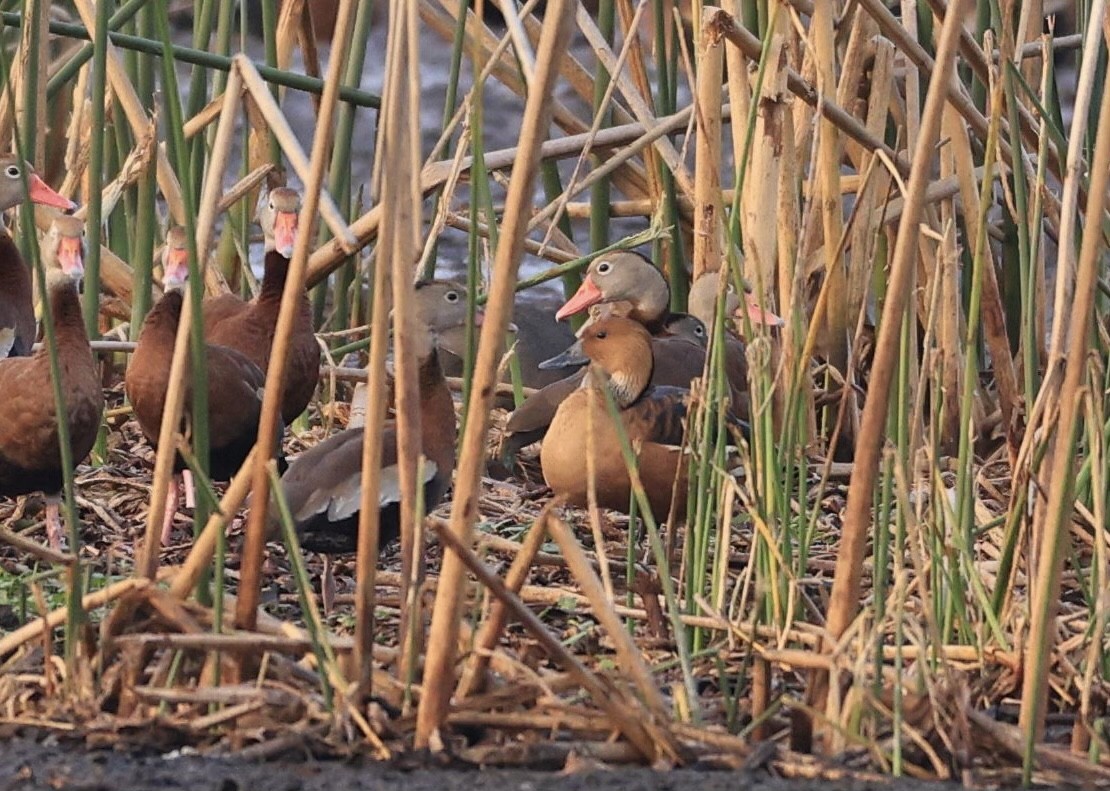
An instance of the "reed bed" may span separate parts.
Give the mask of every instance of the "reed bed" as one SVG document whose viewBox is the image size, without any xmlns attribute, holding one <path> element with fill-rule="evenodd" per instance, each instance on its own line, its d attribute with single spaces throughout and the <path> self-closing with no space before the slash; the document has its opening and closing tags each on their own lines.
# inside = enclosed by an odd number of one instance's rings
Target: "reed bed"
<svg viewBox="0 0 1110 791">
<path fill-rule="evenodd" d="M 585 755 L 600 763 L 763 769 L 785 777 L 958 779 L 968 785 L 1108 782 L 1108 497 L 1106 197 L 1110 167 L 1106 1 L 879 3 L 629 0 L 385 4 L 204 0 L 183 14 L 153 0 L 0 3 L 5 58 L 0 133 L 85 212 L 90 250 L 84 303 L 109 398 L 99 444 L 65 490 L 71 546 L 61 555 L 42 547 L 36 498 L 0 503 L 0 723 L 85 742 L 270 757 L 293 754 L 398 758 L 421 748 L 468 764 L 560 768 Z M 168 419 L 157 456 L 143 440 L 119 384 L 130 344 L 159 290 L 155 260 L 167 220 L 189 228 L 191 287 L 172 362 L 176 382 L 204 377 L 197 312 L 203 295 L 255 287 L 253 210 L 261 189 L 288 181 L 306 191 L 275 347 L 282 361 L 298 289 L 310 287 L 325 364 L 316 400 L 283 439 L 291 456 L 352 421 L 352 385 L 366 381 L 363 503 L 375 502 L 388 344 L 394 345 L 405 520 L 401 545 L 378 554 L 376 509 L 364 508 L 357 557 L 339 562 L 340 610 L 324 618 L 294 532 L 267 545 L 265 514 L 284 365 L 270 365 L 258 448 L 227 488 L 206 484 L 207 430 L 201 421 L 189 447 L 202 488 L 191 513 L 196 541 L 161 547 L 158 532 L 176 441 Z M 639 488 L 639 517 L 565 509 L 548 496 L 533 449 L 512 478 L 489 476 L 505 413 L 494 397 L 522 398 L 518 366 L 502 345 L 515 306 L 546 280 L 571 294 L 596 251 L 639 245 L 666 272 L 679 311 L 692 276 L 709 273 L 784 318 L 781 328 L 741 322 L 750 371 L 751 440 L 726 448 L 723 342 L 730 318 L 718 313 L 687 433 L 692 489 L 687 512 L 656 525 Z M 453 266 L 486 314 L 455 387 L 460 454 L 451 498 L 424 519 L 415 476 L 420 447 L 410 283 Z M 451 49 L 446 89 L 429 108 L 427 47 Z M 314 94 L 311 135 L 299 137 L 284 110 L 295 91 Z M 26 250 L 51 217 L 24 207 L 18 222 Z M 516 127 L 516 145 L 498 150 L 485 143 L 492 123 Z M 515 97 L 511 118 L 487 116 L 492 88 Z M 466 261 L 444 261 L 443 246 L 465 236 Z M 181 414 L 184 388 L 167 398 L 167 416 Z M 381 95 L 361 87 L 365 73 L 380 77 Z"/>
</svg>

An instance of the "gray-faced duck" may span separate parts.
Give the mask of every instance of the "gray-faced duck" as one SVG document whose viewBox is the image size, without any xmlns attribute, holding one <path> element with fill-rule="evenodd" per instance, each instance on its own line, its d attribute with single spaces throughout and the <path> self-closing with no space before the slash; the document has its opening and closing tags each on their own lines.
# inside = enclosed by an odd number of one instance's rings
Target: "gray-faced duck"
<svg viewBox="0 0 1110 791">
<path fill-rule="evenodd" d="M 46 530 L 50 546 L 61 549 L 63 533 L 59 512 L 60 493 L 63 485 L 63 470 L 48 348 L 43 347 L 29 356 L 0 359 L 0 496 L 12 497 L 42 491 L 46 496 Z M 41 245 L 48 300 L 53 320 L 72 462 L 76 465 L 88 455 L 96 439 L 104 406 L 99 374 L 86 333 L 77 286 L 83 275 L 84 222 L 66 214 L 55 218 Z"/>
<path fill-rule="evenodd" d="M 184 228 L 174 227 L 168 231 L 162 259 L 164 295 L 147 315 L 125 375 L 125 390 L 141 430 L 153 448 L 157 449 L 165 402 L 170 383 L 170 365 L 183 306 L 183 288 L 189 275 Z M 209 475 L 214 480 L 223 481 L 232 478 L 255 445 L 266 374 L 244 354 L 232 348 L 206 342 L 207 393 L 209 445 Z M 189 469 L 180 454 L 175 452 L 173 478 L 166 502 L 161 538 L 164 547 L 169 542 L 180 495 L 181 479 Z M 186 380 L 181 432 L 187 439 L 192 435 L 193 400 L 191 378 Z M 185 480 L 186 505 L 193 503 L 192 478 Z M 278 447 L 278 465 L 283 469 L 285 464 Z"/>
<path fill-rule="evenodd" d="M 653 363 L 651 337 L 640 322 L 614 316 L 588 325 L 572 348 L 545 364 L 554 367 L 589 363 L 580 386 L 561 402 L 542 443 L 540 458 L 545 481 L 557 495 L 563 495 L 571 505 L 585 506 L 592 482 L 598 506 L 623 511 L 628 509 L 631 483 L 615 424 L 606 402 L 606 390 L 612 395 L 625 431 L 638 461 L 639 474 L 655 517 L 664 521 L 673 506 L 676 514 L 685 516 L 687 463 L 681 447 L 690 391 L 680 388 L 651 385 Z"/>
<path fill-rule="evenodd" d="M 205 300 L 204 307 L 205 337 L 209 342 L 238 350 L 263 370 L 267 370 L 290 259 L 298 230 L 297 224 L 301 203 L 300 195 L 296 190 L 281 187 L 272 189 L 261 203 L 258 216 L 265 238 L 264 272 L 260 292 L 253 300 L 246 302 L 231 293 Z M 298 296 L 282 399 L 282 418 L 288 425 L 305 410 L 315 391 L 319 376 L 320 348 L 313 330 L 311 306 L 305 291 Z"/>
<path fill-rule="evenodd" d="M 323 605 L 330 612 L 335 592 L 329 555 L 356 551 L 361 492 L 363 428 L 340 431 L 303 453 L 293 462 L 280 481 L 303 549 L 324 554 Z M 415 350 L 419 365 L 421 447 L 425 460 L 422 466 L 425 508 L 431 510 L 441 501 L 450 484 L 455 462 L 456 426 L 453 402 L 437 356 L 437 334 L 461 326 L 466 318 L 465 287 L 453 282 L 433 281 L 417 285 L 416 296 L 418 317 Z M 379 528 L 379 547 L 384 547 L 400 536 L 400 492 L 396 424 L 388 419 L 383 430 Z M 474 319 L 480 324 L 482 316 L 479 312 Z"/>
<path fill-rule="evenodd" d="M 30 355 L 36 334 L 31 272 L 24 262 L 19 249 L 6 229 L 0 226 L 0 330 L 11 329 L 10 342 L 0 357 Z M 12 155 L 0 156 L 0 212 L 5 212 L 21 204 L 26 194 L 33 203 L 66 210 L 75 209 L 75 204 L 49 187 L 29 164 Z"/>
</svg>

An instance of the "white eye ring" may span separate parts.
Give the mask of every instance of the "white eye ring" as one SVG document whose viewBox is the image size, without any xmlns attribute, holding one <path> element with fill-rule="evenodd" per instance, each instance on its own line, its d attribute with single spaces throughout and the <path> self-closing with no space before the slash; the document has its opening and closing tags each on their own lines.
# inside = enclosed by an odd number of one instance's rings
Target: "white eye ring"
<svg viewBox="0 0 1110 791">
<path fill-rule="evenodd" d="M 8 166 L 5 170 L 5 174 L 9 177 L 14 179 L 20 177 L 20 168 L 16 165 L 13 164 Z"/>
<path fill-rule="evenodd" d="M 452 290 L 445 293 L 443 298 L 449 303 L 455 303 L 459 301 L 459 296 L 458 292 Z"/>
<path fill-rule="evenodd" d="M 612 267 L 609 261 L 602 261 L 597 264 L 596 271 L 599 274 L 604 275 L 609 273 Z"/>
</svg>

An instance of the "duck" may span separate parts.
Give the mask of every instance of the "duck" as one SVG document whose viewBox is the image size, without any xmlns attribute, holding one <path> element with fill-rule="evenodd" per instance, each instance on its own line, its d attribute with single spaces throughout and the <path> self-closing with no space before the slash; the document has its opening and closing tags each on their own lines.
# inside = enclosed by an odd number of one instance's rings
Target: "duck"
<svg viewBox="0 0 1110 791">
<path fill-rule="evenodd" d="M 554 493 L 576 507 L 586 506 L 590 481 L 587 460 L 590 449 L 586 427 L 592 426 L 594 477 L 598 506 L 627 512 L 631 486 L 619 439 L 603 392 L 610 391 L 618 408 L 624 429 L 637 457 L 639 473 L 652 511 L 658 521 L 665 521 L 673 507 L 676 514 L 685 515 L 687 480 L 687 466 L 681 446 L 689 401 L 688 388 L 651 385 L 653 362 L 651 335 L 640 322 L 615 315 L 585 326 L 575 343 L 561 355 L 543 363 L 551 368 L 587 364 L 580 386 L 561 402 L 542 441 L 540 459 L 544 480 Z"/>
<path fill-rule="evenodd" d="M 509 330 L 513 337 L 514 353 L 519 363 L 520 381 L 525 388 L 539 389 L 562 379 L 565 372 L 540 369 L 539 363 L 561 352 L 574 342 L 575 336 L 567 324 L 551 322 L 551 313 L 562 303 L 545 294 L 518 300 L 514 306 L 512 325 Z M 463 376 L 466 350 L 465 339 L 465 326 L 442 335 L 439 340 L 441 362 L 446 376 Z M 507 369 L 503 381 L 511 381 Z M 513 405 L 506 400 L 505 405 L 511 409 Z"/>
<path fill-rule="evenodd" d="M 30 355 L 0 359 L 0 496 L 11 497 L 41 492 L 45 494 L 47 539 L 51 547 L 59 551 L 64 544 L 59 508 L 63 479 L 63 471 L 55 401 L 53 391 L 49 350 L 44 346 Z M 55 217 L 40 247 L 46 276 L 46 295 L 52 315 L 68 425 L 72 464 L 77 465 L 89 455 L 97 436 L 104 407 L 99 371 L 86 332 L 77 285 L 83 275 L 84 222 L 68 214 Z M 0 168 L 0 177 L 9 177 L 6 171 Z"/>
<path fill-rule="evenodd" d="M 676 312 L 667 316 L 661 324 L 661 333 L 650 340 L 653 365 L 651 371 L 651 385 L 658 386 L 689 387 L 690 381 L 703 373 L 708 330 L 698 317 Z M 586 373 L 585 368 L 537 390 L 509 415 L 504 426 L 500 450 L 500 462 L 507 467 L 523 448 L 543 439 L 562 401 L 579 388 Z M 628 303 L 615 303 L 607 305 L 595 305 L 590 308 L 590 320 L 579 333 L 587 327 L 608 317 L 627 316 Z M 549 370 L 562 370 L 572 365 L 552 366 L 549 359 L 538 364 Z"/>
<path fill-rule="evenodd" d="M 295 459 L 281 478 L 281 489 L 288 504 L 302 549 L 324 555 L 322 594 L 324 612 L 330 613 L 334 604 L 335 586 L 330 555 L 356 551 L 361 494 L 361 474 L 363 427 L 345 429 L 313 446 Z M 434 280 L 417 283 L 415 293 L 417 319 L 414 349 L 419 366 L 419 392 L 424 504 L 428 512 L 442 500 L 450 484 L 455 464 L 456 427 L 454 405 L 439 361 L 437 335 L 464 324 L 466 317 L 465 288 L 455 282 Z M 388 545 L 400 537 L 400 494 L 396 422 L 388 419 L 383 427 L 379 535 L 379 549 Z M 271 531 L 277 530 L 276 509 L 270 508 Z M 475 324 L 481 325 L 482 313 L 475 314 Z"/>
<path fill-rule="evenodd" d="M 0 330 L 12 329 L 11 343 L 0 357 L 27 356 L 31 354 L 36 335 L 31 272 L 10 234 L 0 227 Z M 0 156 L 0 212 L 7 211 L 21 204 L 25 194 L 25 178 L 27 195 L 33 203 L 65 210 L 72 210 L 77 205 L 49 187 L 29 164 L 12 155 Z"/>
<path fill-rule="evenodd" d="M 183 289 L 189 275 L 185 229 L 176 225 L 168 231 L 162 257 L 164 294 L 146 317 L 125 375 L 125 391 L 141 430 L 153 448 L 157 450 L 165 401 L 170 381 L 170 366 L 184 299 Z M 206 342 L 209 446 L 209 473 L 212 480 L 225 481 L 234 476 L 256 443 L 266 375 L 257 364 L 236 349 Z M 192 481 L 186 478 L 187 465 L 179 453 L 175 453 L 174 472 L 167 498 L 161 536 L 162 546 L 169 544 L 183 482 L 186 489 L 186 504 L 193 502 Z M 192 387 L 187 383 L 182 418 L 182 434 L 188 438 L 192 417 Z M 286 467 L 279 446 L 277 455 L 279 470 Z"/>
<path fill-rule="evenodd" d="M 288 269 L 298 229 L 297 225 L 301 202 L 300 193 L 286 186 L 271 189 L 261 204 L 258 217 L 265 237 L 264 274 L 259 294 L 249 303 L 232 294 L 225 294 L 204 300 L 203 311 L 206 340 L 210 343 L 234 349 L 247 357 L 263 371 L 267 370 Z M 298 295 L 297 311 L 293 325 L 288 364 L 282 397 L 282 419 L 288 426 L 308 407 L 318 382 L 321 351 L 313 330 L 311 306 L 306 291 Z"/>
</svg>

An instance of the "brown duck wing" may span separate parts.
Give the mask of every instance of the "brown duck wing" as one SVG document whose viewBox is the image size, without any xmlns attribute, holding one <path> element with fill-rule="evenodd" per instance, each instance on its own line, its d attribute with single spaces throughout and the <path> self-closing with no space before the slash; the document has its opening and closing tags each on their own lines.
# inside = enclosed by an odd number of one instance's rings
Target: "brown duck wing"
<svg viewBox="0 0 1110 791">
<path fill-rule="evenodd" d="M 622 413 L 626 430 L 630 439 L 676 446 L 682 444 L 690 394 L 688 389 L 668 386 L 648 387 L 642 396 Z"/>
<path fill-rule="evenodd" d="M 573 374 L 544 387 L 527 399 L 510 415 L 506 424 L 506 431 L 514 434 L 546 429 L 550 424 L 561 403 L 572 393 L 579 388 L 586 373 L 586 367 Z"/>
</svg>

